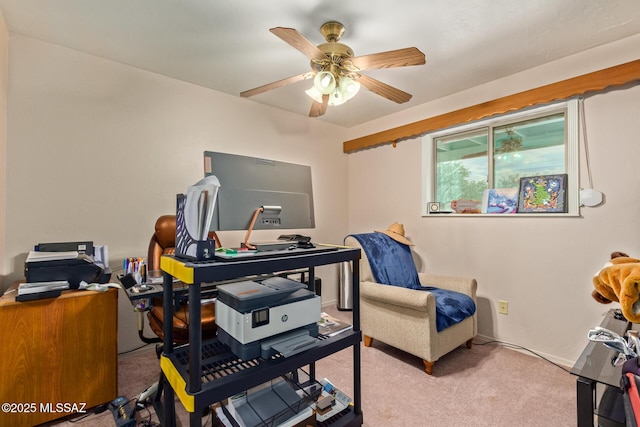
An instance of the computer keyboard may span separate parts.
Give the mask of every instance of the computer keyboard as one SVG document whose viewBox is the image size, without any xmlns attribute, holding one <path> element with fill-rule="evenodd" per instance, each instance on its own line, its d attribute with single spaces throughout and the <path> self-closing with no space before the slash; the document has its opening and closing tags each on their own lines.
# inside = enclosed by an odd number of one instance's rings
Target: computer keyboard
<svg viewBox="0 0 640 427">
<path fill-rule="evenodd" d="M 336 250 L 336 247 L 318 247 L 312 246 L 307 248 L 296 246 L 289 249 L 263 251 L 243 253 L 239 251 L 235 254 L 229 254 L 221 252 L 216 252 L 215 255 L 217 261 L 236 261 L 252 259 L 270 258 L 275 257 L 293 255 L 304 253 L 316 253 Z"/>
</svg>

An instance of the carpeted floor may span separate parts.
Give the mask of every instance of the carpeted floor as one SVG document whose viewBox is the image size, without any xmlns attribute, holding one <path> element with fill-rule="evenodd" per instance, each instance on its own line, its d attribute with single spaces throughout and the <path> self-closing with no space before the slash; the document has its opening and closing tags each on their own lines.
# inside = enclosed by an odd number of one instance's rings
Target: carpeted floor
<svg viewBox="0 0 640 427">
<path fill-rule="evenodd" d="M 482 427 L 518 426 L 555 427 L 576 425 L 576 377 L 548 362 L 531 355 L 493 344 L 475 345 L 470 350 L 462 346 L 442 358 L 435 364 L 433 376 L 426 375 L 422 360 L 374 340 L 371 348 L 362 347 L 362 404 L 365 427 L 392 426 L 418 426 L 431 427 L 465 426 Z M 141 351 L 119 357 L 119 394 L 132 399 L 158 378 L 159 368 L 154 349 L 150 346 Z M 353 390 L 352 362 L 353 350 L 348 349 L 316 362 L 316 374 L 318 378 L 326 377 L 346 394 L 351 395 Z M 116 425 L 110 412 L 106 412 L 77 421 L 61 420 L 46 425 L 59 427 L 77 425 L 103 427 Z M 143 410 L 136 414 L 139 422 L 148 419 L 157 423 L 153 407 Z M 176 408 L 179 425 L 188 426 L 188 417 L 178 401 Z M 351 313 L 328 307 L 324 310 L 344 320 L 350 320 Z M 201 424 L 211 426 L 211 420 L 204 417 Z"/>
</svg>

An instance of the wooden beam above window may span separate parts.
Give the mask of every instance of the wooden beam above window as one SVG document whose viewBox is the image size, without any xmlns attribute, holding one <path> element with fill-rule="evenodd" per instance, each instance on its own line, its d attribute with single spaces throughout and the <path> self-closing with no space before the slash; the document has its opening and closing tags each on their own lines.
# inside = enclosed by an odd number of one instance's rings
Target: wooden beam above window
<svg viewBox="0 0 640 427">
<path fill-rule="evenodd" d="M 569 98 L 592 92 L 603 91 L 611 87 L 640 83 L 640 59 L 630 62 L 547 85 L 440 115 L 344 142 L 343 147 L 343 152 L 347 153 L 388 143 L 396 144 L 399 140 L 411 138 L 448 127 L 536 105 Z"/>
</svg>

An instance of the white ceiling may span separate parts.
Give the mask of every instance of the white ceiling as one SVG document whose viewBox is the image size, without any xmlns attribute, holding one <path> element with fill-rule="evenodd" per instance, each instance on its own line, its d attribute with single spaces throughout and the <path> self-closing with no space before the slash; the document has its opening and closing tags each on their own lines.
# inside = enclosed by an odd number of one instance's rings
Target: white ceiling
<svg viewBox="0 0 640 427">
<path fill-rule="evenodd" d="M 347 26 L 342 41 L 353 49 L 356 56 L 414 46 L 426 54 L 426 65 L 362 72 L 413 95 L 409 102 L 398 105 L 363 88 L 357 96 L 342 106 L 329 107 L 325 115 L 316 119 L 348 127 L 380 117 L 597 46 L 640 33 L 640 0 L 634 0 L 341 0 L 63 0 L 0 0 L 0 5 L 11 34 L 21 34 L 237 96 L 242 91 L 308 71 L 309 59 L 268 31 L 277 26 L 295 28 L 314 44 L 324 43 L 318 28 L 326 21 L 336 20 Z M 304 91 L 312 84 L 307 80 L 249 98 L 245 102 L 259 102 L 307 116 L 311 103 Z"/>
</svg>

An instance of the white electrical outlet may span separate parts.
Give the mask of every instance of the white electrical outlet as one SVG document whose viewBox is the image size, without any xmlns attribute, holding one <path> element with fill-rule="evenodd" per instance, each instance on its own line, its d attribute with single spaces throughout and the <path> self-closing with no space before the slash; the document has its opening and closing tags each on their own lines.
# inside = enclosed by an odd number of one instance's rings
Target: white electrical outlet
<svg viewBox="0 0 640 427">
<path fill-rule="evenodd" d="M 503 300 L 499 300 L 498 303 L 498 310 L 500 314 L 508 315 L 508 301 Z"/>
</svg>

